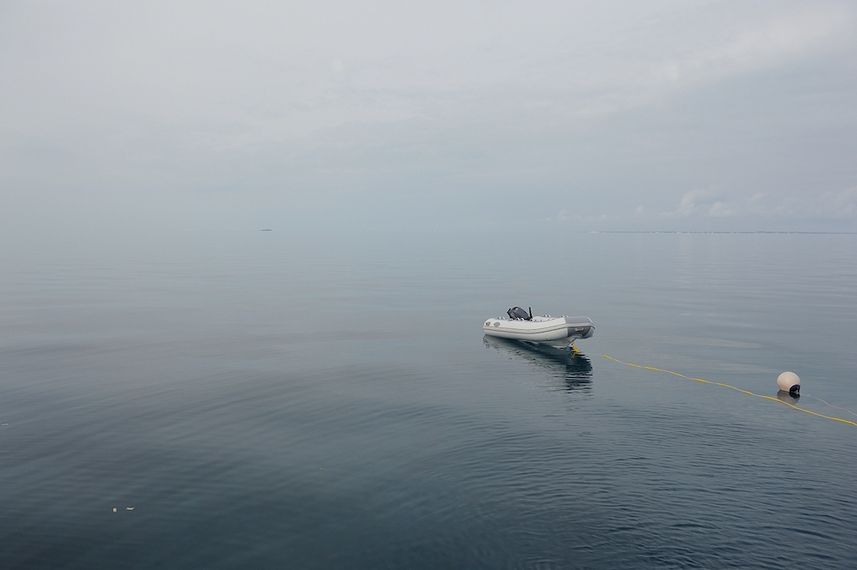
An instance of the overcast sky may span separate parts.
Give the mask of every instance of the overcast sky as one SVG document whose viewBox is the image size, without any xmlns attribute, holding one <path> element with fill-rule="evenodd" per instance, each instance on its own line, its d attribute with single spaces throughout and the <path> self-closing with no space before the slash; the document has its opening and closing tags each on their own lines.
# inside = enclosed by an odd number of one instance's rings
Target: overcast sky
<svg viewBox="0 0 857 570">
<path fill-rule="evenodd" d="M 804 1 L 444 2 L 338 2 L 20 1 L 0 0 L 0 223 L 6 232 L 51 225 L 69 231 L 120 226 L 174 229 L 341 228 L 465 227 L 514 218 L 520 224 L 553 224 L 574 229 L 857 230 L 857 2 Z"/>
</svg>

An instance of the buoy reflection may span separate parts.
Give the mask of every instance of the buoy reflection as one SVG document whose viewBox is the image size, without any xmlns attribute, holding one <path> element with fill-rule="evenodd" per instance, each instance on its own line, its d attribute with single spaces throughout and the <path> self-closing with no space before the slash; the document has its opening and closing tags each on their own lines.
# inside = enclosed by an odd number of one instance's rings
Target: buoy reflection
<svg viewBox="0 0 857 570">
<path fill-rule="evenodd" d="M 778 390 L 776 397 L 781 401 L 788 404 L 799 404 L 799 396 L 793 397 L 789 391 L 782 390 Z"/>
<path fill-rule="evenodd" d="M 491 348 L 503 353 L 527 360 L 540 367 L 549 370 L 555 378 L 562 380 L 567 390 L 587 390 L 591 388 L 592 366 L 590 359 L 581 353 L 575 353 L 567 348 L 557 348 L 553 346 L 503 338 L 484 336 L 483 341 L 486 348 Z"/>
</svg>

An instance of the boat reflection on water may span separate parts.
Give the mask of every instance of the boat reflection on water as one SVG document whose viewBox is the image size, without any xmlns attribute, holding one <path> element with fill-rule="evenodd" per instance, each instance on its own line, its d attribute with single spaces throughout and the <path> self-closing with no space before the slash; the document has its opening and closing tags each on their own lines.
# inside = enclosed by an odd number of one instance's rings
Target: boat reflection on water
<svg viewBox="0 0 857 570">
<path fill-rule="evenodd" d="M 500 352 L 519 358 L 525 359 L 542 368 L 549 370 L 552 376 L 563 381 L 567 390 L 587 390 L 591 389 L 592 365 L 589 358 L 580 353 L 575 353 L 567 348 L 559 348 L 548 345 L 495 337 L 485 336 L 482 341 L 486 348 L 492 348 Z"/>
</svg>

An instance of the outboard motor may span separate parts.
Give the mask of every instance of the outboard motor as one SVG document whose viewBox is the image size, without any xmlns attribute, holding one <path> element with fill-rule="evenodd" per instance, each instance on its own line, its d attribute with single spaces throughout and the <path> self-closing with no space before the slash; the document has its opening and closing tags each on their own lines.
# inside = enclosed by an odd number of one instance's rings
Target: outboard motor
<svg viewBox="0 0 857 570">
<path fill-rule="evenodd" d="M 532 320 L 532 315 L 531 308 L 529 313 L 520 307 L 515 306 L 507 310 L 507 315 L 513 320 Z"/>
</svg>

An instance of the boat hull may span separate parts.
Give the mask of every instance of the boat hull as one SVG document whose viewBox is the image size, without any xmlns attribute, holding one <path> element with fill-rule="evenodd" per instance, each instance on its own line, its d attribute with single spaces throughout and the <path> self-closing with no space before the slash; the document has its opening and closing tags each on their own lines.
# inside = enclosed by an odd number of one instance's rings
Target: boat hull
<svg viewBox="0 0 857 570">
<path fill-rule="evenodd" d="M 551 342 L 566 341 L 570 342 L 576 339 L 590 338 L 594 333 L 595 325 L 589 317 L 535 317 L 531 320 L 515 320 L 500 318 L 487 319 L 483 325 L 483 333 L 488 336 L 536 342 Z"/>
</svg>

